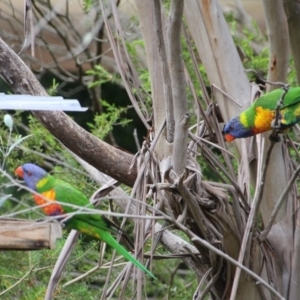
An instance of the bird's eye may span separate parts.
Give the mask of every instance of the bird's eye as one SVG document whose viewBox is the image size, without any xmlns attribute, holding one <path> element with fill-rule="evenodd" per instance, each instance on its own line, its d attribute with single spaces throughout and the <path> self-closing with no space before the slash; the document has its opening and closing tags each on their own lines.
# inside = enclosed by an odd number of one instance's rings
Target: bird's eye
<svg viewBox="0 0 300 300">
<path fill-rule="evenodd" d="M 31 176 L 32 174 L 32 172 L 28 171 L 26 172 L 28 176 Z"/>
<path fill-rule="evenodd" d="M 230 125 L 230 129 L 234 129 L 234 126 L 232 125 Z"/>
</svg>

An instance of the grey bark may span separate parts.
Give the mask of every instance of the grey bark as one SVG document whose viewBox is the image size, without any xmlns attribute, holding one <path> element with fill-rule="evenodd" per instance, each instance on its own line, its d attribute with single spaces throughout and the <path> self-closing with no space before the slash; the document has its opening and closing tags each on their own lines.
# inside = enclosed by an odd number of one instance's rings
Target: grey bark
<svg viewBox="0 0 300 300">
<path fill-rule="evenodd" d="M 289 59 L 289 38 L 287 20 L 284 10 L 283 3 L 280 1 L 264 0 L 263 3 L 269 42 L 270 48 L 268 74 L 267 80 L 271 82 L 276 82 L 280 81 L 285 83 L 287 79 L 287 75 Z M 267 85 L 267 90 L 270 91 L 279 87 L 275 85 Z"/>
<path fill-rule="evenodd" d="M 290 41 L 291 50 L 293 55 L 296 72 L 297 74 L 298 84 L 300 84 L 300 56 L 299 52 L 300 36 L 300 17 L 299 19 L 300 11 L 300 5 L 299 1 L 295 0 L 283 0 L 283 2 L 288 24 L 288 29 Z"/>
</svg>

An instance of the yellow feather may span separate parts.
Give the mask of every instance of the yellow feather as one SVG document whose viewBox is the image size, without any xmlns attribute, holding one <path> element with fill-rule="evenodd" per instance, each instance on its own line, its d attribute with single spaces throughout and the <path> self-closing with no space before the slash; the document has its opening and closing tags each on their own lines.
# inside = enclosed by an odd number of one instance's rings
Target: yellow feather
<svg viewBox="0 0 300 300">
<path fill-rule="evenodd" d="M 260 107 L 256 107 L 255 110 L 256 113 L 255 118 L 254 124 L 255 126 L 255 132 L 258 133 L 264 132 L 270 130 L 271 128 L 271 124 L 275 116 L 275 111 L 274 111 Z"/>
<path fill-rule="evenodd" d="M 243 126 L 247 128 L 249 125 L 248 126 L 248 121 L 247 116 L 245 112 L 242 112 L 240 115 L 240 122 L 241 122 Z"/>
<path fill-rule="evenodd" d="M 44 177 L 46 178 L 41 179 L 36 185 L 37 189 L 40 188 L 41 188 L 48 182 L 48 178 Z"/>
</svg>

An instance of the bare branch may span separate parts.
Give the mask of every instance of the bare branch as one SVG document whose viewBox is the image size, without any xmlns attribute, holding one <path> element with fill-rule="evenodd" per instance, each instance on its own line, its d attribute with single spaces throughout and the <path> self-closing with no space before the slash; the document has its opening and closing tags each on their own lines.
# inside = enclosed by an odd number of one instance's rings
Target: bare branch
<svg viewBox="0 0 300 300">
<path fill-rule="evenodd" d="M 284 13 L 283 2 L 285 1 L 280 1 L 264 0 L 263 2 L 269 41 L 270 49 L 269 61 L 268 74 L 267 81 L 272 82 L 277 81 L 286 82 L 287 78 L 288 65 L 289 59 L 289 42 L 286 17 Z M 276 87 L 267 85 L 267 90 L 269 93 L 271 91 Z"/>
<path fill-rule="evenodd" d="M 267 237 L 267 236 L 271 229 L 274 223 L 276 217 L 280 209 L 280 208 L 284 201 L 286 201 L 286 197 L 291 188 L 298 177 L 298 176 L 300 172 L 300 166 L 298 166 L 298 167 L 289 181 L 288 185 L 287 186 L 278 200 L 276 205 L 273 210 L 270 218 L 267 224 L 264 229 L 261 233 L 259 239 L 261 240 L 259 241 L 264 241 Z"/>
<path fill-rule="evenodd" d="M 68 259 L 72 253 L 73 248 L 76 246 L 76 243 L 80 233 L 76 230 L 72 230 L 69 235 L 59 256 L 56 262 L 52 272 L 51 277 L 48 284 L 45 297 L 45 300 L 50 300 L 54 298 L 52 296 L 59 281 L 61 277 L 61 275 L 68 260 Z"/>
<path fill-rule="evenodd" d="M 171 0 L 171 5 L 168 26 L 168 54 L 170 70 L 172 89 L 174 114 L 175 118 L 175 129 L 173 155 L 173 166 L 176 174 L 182 174 L 185 170 L 187 153 L 186 151 L 188 134 L 189 118 L 187 105 L 186 84 L 182 54 L 181 43 L 181 34 L 182 20 L 184 5 L 184 1 Z"/>
<path fill-rule="evenodd" d="M 169 143 L 172 143 L 174 139 L 175 123 L 174 116 L 174 111 L 172 89 L 173 87 L 171 83 L 171 72 L 169 66 L 170 65 L 166 63 L 162 63 L 162 72 L 164 80 L 163 81 L 164 93 L 166 112 L 166 138 Z M 157 32 L 158 40 L 158 52 L 160 56 L 161 61 L 166 62 L 168 61 L 167 51 L 165 43 L 163 28 L 161 6 L 161 0 L 154 0 L 154 9 L 155 23 L 154 21 L 155 27 L 155 31 Z"/>
<path fill-rule="evenodd" d="M 300 5 L 299 1 L 291 0 L 284 0 L 283 3 L 287 19 L 289 35 L 290 40 L 291 50 L 293 55 L 298 81 L 299 84 L 300 82 L 300 57 L 299 53 L 300 33 L 299 29 L 300 27 L 300 21 L 299 17 L 300 9 Z M 277 2 L 281 4 L 281 1 Z M 280 37 L 282 37 L 281 34 Z"/>
</svg>

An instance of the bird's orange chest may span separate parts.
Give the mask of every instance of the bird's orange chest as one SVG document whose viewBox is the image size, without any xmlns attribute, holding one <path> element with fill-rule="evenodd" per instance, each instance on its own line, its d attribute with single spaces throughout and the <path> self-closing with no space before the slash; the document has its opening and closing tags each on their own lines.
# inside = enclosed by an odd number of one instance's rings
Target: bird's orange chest
<svg viewBox="0 0 300 300">
<path fill-rule="evenodd" d="M 271 124 L 275 117 L 275 111 L 273 110 L 265 109 L 261 107 L 256 107 L 255 109 L 255 113 L 254 130 L 256 134 L 261 133 L 267 131 L 271 129 Z"/>
<path fill-rule="evenodd" d="M 62 206 L 57 203 L 50 203 L 56 201 L 56 194 L 54 190 L 50 190 L 48 191 L 42 192 L 41 195 L 42 196 L 35 194 L 33 196 L 35 202 L 38 206 L 42 206 L 41 208 L 44 213 L 49 216 L 53 216 L 63 214 L 64 212 Z"/>
</svg>

